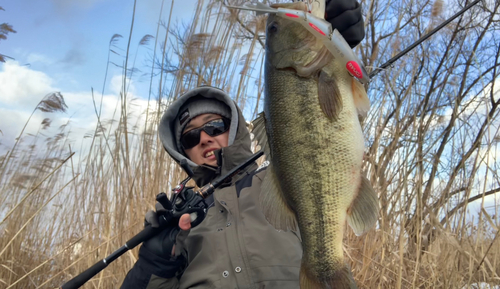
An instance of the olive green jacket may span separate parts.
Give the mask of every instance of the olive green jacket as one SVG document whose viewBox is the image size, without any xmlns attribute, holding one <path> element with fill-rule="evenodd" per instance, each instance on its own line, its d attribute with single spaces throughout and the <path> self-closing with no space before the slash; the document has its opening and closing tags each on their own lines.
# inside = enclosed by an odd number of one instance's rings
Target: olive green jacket
<svg viewBox="0 0 500 289">
<path fill-rule="evenodd" d="M 206 218 L 201 224 L 190 231 L 188 237 L 183 241 L 178 241 L 177 250 L 186 255 L 188 262 L 188 266 L 180 277 L 167 280 L 153 275 L 147 289 L 188 288 L 299 288 L 298 280 L 302 250 L 300 239 L 294 232 L 288 232 L 278 231 L 267 222 L 258 205 L 259 198 L 261 185 L 266 170 L 261 170 L 255 174 L 251 173 L 243 175 L 236 184 L 217 190 L 214 195 L 214 206 L 209 209 Z M 237 192 L 240 187 L 239 198 Z"/>
<path fill-rule="evenodd" d="M 267 193 L 260 190 L 266 169 L 257 170 L 257 165 L 253 164 L 245 171 L 234 177 L 231 183 L 222 186 L 215 191 L 213 200 L 208 200 L 210 208 L 204 221 L 188 233 L 186 238 L 182 232 L 177 240 L 176 254 L 184 254 L 189 263 L 179 278 L 165 279 L 153 275 L 148 284 L 147 289 L 194 288 L 264 288 L 268 289 L 279 288 L 299 288 L 299 272 L 302 254 L 301 242 L 298 233 L 279 231 L 268 223 L 260 208 L 259 195 Z M 220 165 L 220 169 L 202 166 L 195 168 L 195 180 L 200 187 L 216 177 L 224 174 L 248 158 L 252 155 L 250 137 L 244 118 L 238 108 L 239 121 L 234 143 L 215 153 Z"/>
</svg>

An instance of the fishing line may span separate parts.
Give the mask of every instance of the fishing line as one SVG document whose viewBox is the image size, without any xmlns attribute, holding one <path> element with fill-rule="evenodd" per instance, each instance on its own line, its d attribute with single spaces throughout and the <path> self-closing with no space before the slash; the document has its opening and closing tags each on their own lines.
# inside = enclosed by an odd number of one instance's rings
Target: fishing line
<svg viewBox="0 0 500 289">
<path fill-rule="evenodd" d="M 456 18 L 464 13 L 472 7 L 482 0 L 476 0 L 468 5 L 438 26 L 430 32 L 422 37 L 414 43 L 398 54 L 379 67 L 372 71 L 369 75 L 370 78 L 372 78 L 378 74 L 381 71 L 392 65 L 396 61 L 424 41 L 441 29 L 452 21 Z"/>
</svg>

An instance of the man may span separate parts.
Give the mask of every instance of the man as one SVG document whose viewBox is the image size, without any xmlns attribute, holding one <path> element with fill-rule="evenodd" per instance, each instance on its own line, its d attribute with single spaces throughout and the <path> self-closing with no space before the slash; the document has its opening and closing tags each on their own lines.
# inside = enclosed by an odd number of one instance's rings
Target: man
<svg viewBox="0 0 500 289">
<path fill-rule="evenodd" d="M 266 173 L 265 169 L 258 170 L 255 162 L 227 183 L 218 188 L 206 201 L 209 207 L 205 220 L 192 230 L 190 215 L 184 215 L 180 218 L 178 227 L 167 229 L 141 246 L 138 260 L 121 285 L 123 289 L 134 288 L 160 289 L 173 288 L 299 288 L 299 273 L 302 251 L 300 236 L 297 232 L 278 231 L 268 223 L 259 206 L 259 197 L 261 193 L 261 183 Z M 165 112 L 159 126 L 159 135 L 165 149 L 176 162 L 186 159 L 194 173 L 193 178 L 200 187 L 232 169 L 252 155 L 250 136 L 242 113 L 228 95 L 220 89 L 205 86 L 194 89 L 179 97 Z M 339 30 L 352 48 L 364 38 L 364 25 L 359 4 L 353 0 L 334 0 L 326 3 L 326 20 Z M 153 226 L 158 225 L 157 213 L 149 211 L 145 219 Z M 157 203 L 158 214 L 164 209 Z"/>
</svg>

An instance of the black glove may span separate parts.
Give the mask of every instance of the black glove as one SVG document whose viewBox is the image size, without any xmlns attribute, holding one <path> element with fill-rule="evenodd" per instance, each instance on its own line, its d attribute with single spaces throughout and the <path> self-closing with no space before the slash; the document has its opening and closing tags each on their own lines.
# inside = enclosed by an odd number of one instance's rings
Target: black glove
<svg viewBox="0 0 500 289">
<path fill-rule="evenodd" d="M 177 272 L 185 268 L 187 262 L 183 255 L 175 256 L 174 247 L 178 235 L 181 230 L 178 226 L 178 219 L 170 218 L 170 221 L 167 225 L 164 217 L 168 216 L 170 214 L 161 203 L 155 203 L 156 211 L 147 211 L 145 219 L 145 226 L 160 227 L 158 226 L 166 227 L 162 232 L 150 239 L 144 242 L 139 250 L 139 258 L 137 262 L 144 270 L 151 273 L 164 278 L 171 278 L 175 276 Z"/>
<path fill-rule="evenodd" d="M 180 229 L 177 224 L 178 220 L 174 220 L 172 219 L 165 229 L 159 234 L 143 243 L 143 247 L 144 247 L 156 255 L 161 257 L 165 259 L 169 259 L 176 254 L 172 251 L 177 236 L 180 231 Z M 160 227 L 160 222 L 163 226 L 165 221 L 164 217 L 168 215 L 166 209 L 158 201 L 155 206 L 156 211 L 151 210 L 146 213 L 145 220 L 145 226 L 151 226 L 155 228 Z"/>
<path fill-rule="evenodd" d="M 181 217 L 184 214 L 189 213 L 191 218 L 191 228 L 195 227 L 201 223 L 205 218 L 208 207 L 204 199 L 197 193 L 193 191 L 193 187 L 184 187 L 180 193 L 174 195 L 172 202 L 173 208 L 173 217 L 177 219 Z"/>
<path fill-rule="evenodd" d="M 160 277 L 168 279 L 179 275 L 183 272 L 187 265 L 187 261 L 181 249 L 175 248 L 176 242 L 182 242 L 183 238 L 187 237 L 189 231 L 182 231 L 179 227 L 179 218 L 185 213 L 191 214 L 191 227 L 198 225 L 204 218 L 206 214 L 207 206 L 202 197 L 191 189 L 182 186 L 179 193 L 174 195 L 173 201 L 171 203 L 163 192 L 157 196 L 156 210 L 147 212 L 145 219 L 145 226 L 159 227 L 164 228 L 159 234 L 144 242 L 139 250 L 139 258 L 132 269 L 128 273 L 122 284 L 121 289 L 127 289 L 146 288 L 153 274 Z"/>
<path fill-rule="evenodd" d="M 172 202 L 163 194 L 157 196 L 158 201 L 155 206 L 156 210 L 147 212 L 145 219 L 145 226 L 160 227 L 166 227 L 162 232 L 150 239 L 144 242 L 139 251 L 139 259 L 147 270 L 158 276 L 165 278 L 170 278 L 176 275 L 177 272 L 185 268 L 186 260 L 183 255 L 175 254 L 175 247 L 177 237 L 181 231 L 178 225 L 179 219 L 183 214 L 191 214 L 191 227 L 194 227 L 201 223 L 205 217 L 208 206 L 200 195 L 194 192 L 191 187 L 183 187 L 180 192 L 174 195 Z"/>
<path fill-rule="evenodd" d="M 359 3 L 354 0 L 326 0 L 325 19 L 331 24 L 333 29 L 337 29 L 352 48 L 359 44 L 363 39 L 365 35 L 364 22 L 361 12 L 361 7 Z"/>
</svg>

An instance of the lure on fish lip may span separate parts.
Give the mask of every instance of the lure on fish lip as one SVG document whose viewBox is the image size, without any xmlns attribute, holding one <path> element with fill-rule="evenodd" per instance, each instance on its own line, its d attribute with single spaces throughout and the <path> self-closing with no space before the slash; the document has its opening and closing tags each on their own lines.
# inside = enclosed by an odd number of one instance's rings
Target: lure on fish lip
<svg viewBox="0 0 500 289">
<path fill-rule="evenodd" d="M 268 13 L 276 15 L 299 23 L 316 37 L 321 40 L 327 49 L 332 53 L 333 57 L 344 63 L 344 65 L 349 74 L 354 77 L 363 84 L 366 84 L 370 82 L 370 77 L 362 63 L 352 50 L 349 45 L 342 36 L 336 29 L 332 29 L 331 24 L 324 20 L 319 18 L 308 12 L 304 11 L 279 7 L 280 8 L 274 8 L 259 2 L 254 3 L 247 3 L 242 6 L 226 6 L 229 8 L 252 11 L 256 12 L 258 15 Z"/>
</svg>

